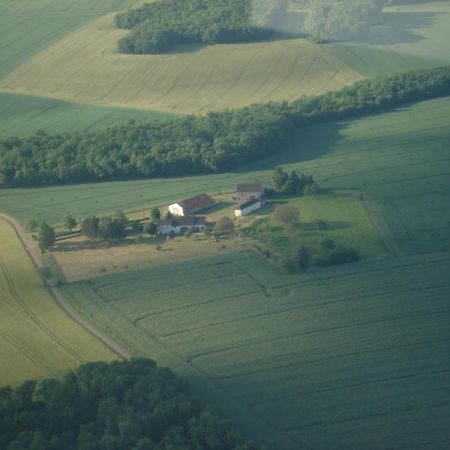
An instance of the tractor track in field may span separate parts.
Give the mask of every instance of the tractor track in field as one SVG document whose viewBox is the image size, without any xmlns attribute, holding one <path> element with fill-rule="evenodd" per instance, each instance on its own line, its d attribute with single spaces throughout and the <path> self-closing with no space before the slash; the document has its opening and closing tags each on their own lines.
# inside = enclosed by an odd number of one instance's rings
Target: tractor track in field
<svg viewBox="0 0 450 450">
<path fill-rule="evenodd" d="M 102 342 L 105 346 L 119 357 L 123 359 L 128 359 L 131 355 L 111 339 L 98 331 L 95 327 L 73 310 L 69 305 L 61 289 L 49 286 L 48 288 L 56 304 L 74 321 L 94 337 Z M 12 226 L 17 236 L 34 265 L 37 269 L 42 268 L 42 262 L 38 253 L 35 247 L 17 220 L 6 214 L 0 212 L 0 219 L 5 220 L 8 224 Z"/>
<path fill-rule="evenodd" d="M 87 362 L 82 356 L 65 343 L 51 330 L 45 325 L 41 321 L 32 311 L 30 307 L 26 303 L 26 302 L 18 293 L 14 282 L 2 257 L 0 255 L 0 268 L 6 280 L 12 297 L 20 308 L 21 314 L 28 318 L 45 334 L 55 343 L 64 349 L 67 353 L 71 355 L 82 364 Z"/>
<path fill-rule="evenodd" d="M 12 336 L 1 330 L 0 331 L 0 336 L 9 343 L 28 359 L 48 376 L 55 377 L 55 374 L 48 368 L 43 364 L 29 351 L 14 339 Z"/>
</svg>

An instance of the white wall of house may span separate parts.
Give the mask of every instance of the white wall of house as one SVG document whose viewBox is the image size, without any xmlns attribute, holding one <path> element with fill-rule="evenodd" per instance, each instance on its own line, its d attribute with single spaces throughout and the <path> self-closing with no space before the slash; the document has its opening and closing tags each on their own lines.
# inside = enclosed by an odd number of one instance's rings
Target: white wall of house
<svg viewBox="0 0 450 450">
<path fill-rule="evenodd" d="M 256 210 L 260 209 L 262 207 L 262 203 L 263 202 L 259 201 L 253 204 L 242 210 L 240 209 L 236 209 L 235 212 L 235 216 L 238 217 L 245 216 Z"/>
<path fill-rule="evenodd" d="M 177 203 L 173 204 L 170 204 L 168 208 L 170 213 L 174 215 L 180 216 L 184 216 L 184 211 L 182 207 Z"/>
</svg>

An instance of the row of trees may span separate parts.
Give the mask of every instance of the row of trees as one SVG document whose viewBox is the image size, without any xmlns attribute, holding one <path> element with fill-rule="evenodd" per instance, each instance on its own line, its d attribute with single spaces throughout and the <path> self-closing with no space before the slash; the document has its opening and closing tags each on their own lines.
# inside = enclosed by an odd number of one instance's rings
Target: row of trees
<svg viewBox="0 0 450 450">
<path fill-rule="evenodd" d="M 259 447 L 246 440 L 213 412 L 198 401 L 191 392 L 186 382 L 167 369 L 158 368 L 153 361 L 145 359 L 133 359 L 129 361 L 106 363 L 101 362 L 86 364 L 64 376 L 63 380 L 49 379 L 38 381 L 29 381 L 13 389 L 8 387 L 0 389 L 0 449 L 7 450 L 165 450 L 174 449 L 197 450 L 255 450 Z"/>
<path fill-rule="evenodd" d="M 119 41 L 119 50 L 124 53 L 143 54 L 150 53 L 154 54 L 167 52 L 173 45 L 187 43 L 201 43 L 208 44 L 252 41 L 264 39 L 271 33 L 265 27 L 273 14 L 284 6 L 286 12 L 286 0 L 165 0 L 145 4 L 141 7 L 116 15 L 115 22 L 118 27 L 132 30 L 128 35 Z"/>
<path fill-rule="evenodd" d="M 297 134 L 301 133 L 301 127 L 308 124 L 345 118 L 384 110 L 410 102 L 442 96 L 450 95 L 450 66 L 433 69 L 404 73 L 389 77 L 382 77 L 361 81 L 341 90 L 314 97 L 302 97 L 290 103 L 273 103 L 254 105 L 240 109 L 209 113 L 201 116 L 190 116 L 164 122 L 137 123 L 131 120 L 127 125 L 113 127 L 99 131 L 84 131 L 51 135 L 41 131 L 28 138 L 10 138 L 0 142 L 0 187 L 20 187 L 106 180 L 113 180 L 222 172 L 252 161 L 258 160 L 278 149 L 290 138 L 295 130 Z"/>
</svg>

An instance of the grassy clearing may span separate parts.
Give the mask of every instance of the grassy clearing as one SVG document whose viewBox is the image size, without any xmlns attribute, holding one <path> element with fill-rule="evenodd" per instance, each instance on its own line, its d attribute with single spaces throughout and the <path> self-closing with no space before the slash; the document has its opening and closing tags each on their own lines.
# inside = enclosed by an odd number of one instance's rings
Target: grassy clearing
<svg viewBox="0 0 450 450">
<path fill-rule="evenodd" d="M 367 76 L 386 75 L 400 71 L 427 68 L 450 63 L 450 50 L 448 45 L 450 22 L 450 2 L 445 1 L 410 5 L 404 5 L 386 8 L 384 15 L 386 21 L 385 25 L 374 30 L 370 37 L 365 41 L 357 43 L 339 43 L 326 46 L 346 64 L 363 74 Z"/>
<path fill-rule="evenodd" d="M 439 251 L 450 248 L 449 224 L 450 198 L 450 176 L 448 172 L 449 155 L 448 142 L 450 135 L 448 120 L 450 113 L 450 98 L 420 103 L 389 113 L 349 121 L 312 126 L 302 131 L 300 136 L 283 152 L 274 148 L 274 156 L 234 173 L 192 177 L 81 185 L 35 189 L 17 189 L 0 191 L 1 209 L 25 222 L 31 218 L 44 219 L 54 223 L 61 222 L 65 214 L 70 213 L 80 218 L 90 214 L 110 214 L 119 209 L 126 211 L 147 211 L 152 206 L 164 206 L 185 197 L 203 192 L 214 193 L 233 192 L 239 182 L 261 181 L 269 183 L 273 168 L 277 165 L 314 175 L 322 187 L 334 190 L 351 190 L 357 195 L 364 194 L 364 201 L 388 241 L 397 241 L 403 250 L 409 253 Z"/>
<path fill-rule="evenodd" d="M 0 138 L 19 136 L 23 137 L 32 134 L 38 130 L 43 130 L 50 134 L 60 132 L 96 128 L 104 128 L 115 125 L 120 125 L 132 119 L 139 120 L 162 120 L 173 116 L 169 114 L 143 110 L 119 108 L 98 107 L 67 102 L 47 98 L 24 95 L 0 93 Z"/>
<path fill-rule="evenodd" d="M 2 3 L 2 10 L 0 14 L 0 59 L 2 63 L 0 69 L 0 79 L 33 56 L 84 24 L 107 12 L 125 8 L 134 2 L 130 0 L 101 0 L 93 2 L 89 0 L 60 0 L 56 2 L 52 0 L 7 0 Z"/>
<path fill-rule="evenodd" d="M 385 254 L 382 240 L 379 235 L 371 217 L 364 204 L 359 198 L 351 195 L 346 196 L 330 195 L 321 195 L 312 197 L 303 197 L 270 202 L 255 216 L 255 220 L 250 228 L 256 230 L 256 239 L 263 245 L 287 258 L 291 257 L 293 248 L 298 245 L 304 245 L 314 253 L 318 250 L 320 239 L 326 237 L 334 240 L 337 245 L 357 248 L 363 257 L 377 257 Z M 271 214 L 277 204 L 288 204 L 298 209 L 300 213 L 299 223 L 294 227 L 287 230 L 272 220 Z"/>
<path fill-rule="evenodd" d="M 446 420 L 427 420 L 438 409 L 440 418 L 448 417 L 450 401 L 448 390 L 450 367 L 446 356 L 450 335 L 448 325 L 450 286 L 446 276 L 450 268 L 449 253 L 423 257 L 405 257 L 379 261 L 373 261 L 296 276 L 280 275 L 262 260 L 247 253 L 237 253 L 140 271 L 114 275 L 64 286 L 73 306 L 135 354 L 151 356 L 189 377 L 200 392 L 212 383 L 216 391 L 207 393 L 209 400 L 216 401 L 226 410 L 220 395 L 226 394 L 250 416 L 254 415 L 265 423 L 263 428 L 278 444 L 276 448 L 300 448 L 303 443 L 314 449 L 383 448 L 387 445 L 405 449 L 420 444 L 427 448 L 445 448 L 440 443 L 449 441 L 450 437 Z M 283 436 L 293 440 L 290 446 L 282 443 Z M 228 408 L 227 413 L 232 417 L 236 409 Z"/>
<path fill-rule="evenodd" d="M 67 370 L 87 361 L 96 360 L 112 360 L 115 356 L 99 342 L 65 315 L 63 311 L 57 306 L 25 251 L 11 226 L 0 219 L 0 350 L 2 369 L 0 375 L 0 385 L 16 385 L 28 379 L 62 376 Z"/>
<path fill-rule="evenodd" d="M 246 105 L 273 100 L 288 100 L 303 94 L 314 94 L 339 88 L 361 78 L 360 74 L 349 68 L 325 48 L 301 39 L 282 40 L 252 44 L 220 45 L 205 47 L 183 47 L 170 54 L 160 55 L 120 55 L 116 53 L 116 43 L 127 31 L 114 28 L 112 23 L 113 13 L 101 17 L 68 35 L 35 56 L 11 73 L 0 82 L 0 87 L 7 90 L 91 103 L 145 108 L 178 113 L 202 112 Z"/>
</svg>

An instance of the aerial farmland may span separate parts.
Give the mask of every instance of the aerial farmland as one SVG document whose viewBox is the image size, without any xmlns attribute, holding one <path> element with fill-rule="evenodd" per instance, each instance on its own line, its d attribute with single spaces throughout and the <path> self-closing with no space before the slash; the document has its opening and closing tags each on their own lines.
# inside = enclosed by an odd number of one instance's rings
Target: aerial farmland
<svg viewBox="0 0 450 450">
<path fill-rule="evenodd" d="M 0 10 L 0 408 L 0 445 L 1 449 L 90 450 L 267 449 L 271 450 L 448 449 L 450 441 L 449 281 L 450 263 L 450 94 L 450 1 L 302 0 L 174 0 L 138 1 L 8 0 Z M 207 197 L 208 204 L 180 215 L 168 206 Z M 240 199 L 240 186 L 259 186 L 256 196 Z M 260 203 L 247 214 L 240 214 L 248 200 Z"/>
</svg>

